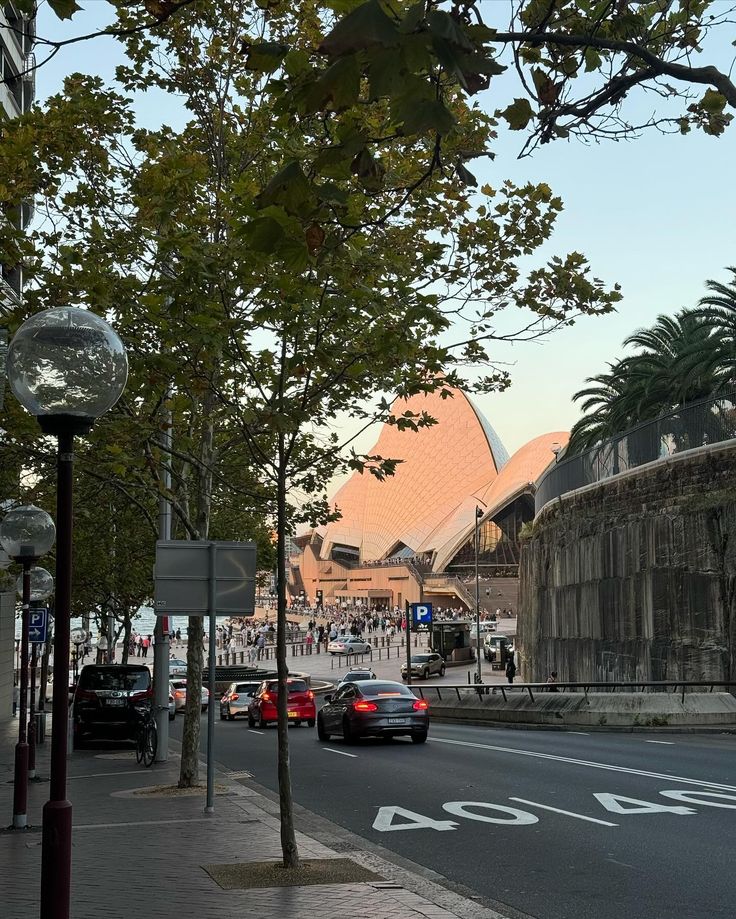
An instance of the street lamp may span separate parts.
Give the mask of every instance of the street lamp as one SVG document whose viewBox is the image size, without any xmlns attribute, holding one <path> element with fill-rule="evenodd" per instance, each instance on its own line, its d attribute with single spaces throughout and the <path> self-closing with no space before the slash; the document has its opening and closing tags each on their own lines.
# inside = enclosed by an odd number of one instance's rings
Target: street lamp
<svg viewBox="0 0 736 919">
<path fill-rule="evenodd" d="M 482 653 L 481 642 L 480 617 L 480 598 L 479 575 L 479 532 L 480 522 L 484 514 L 484 510 L 480 507 L 476 505 L 475 512 L 475 537 L 474 541 L 475 555 L 475 607 L 476 629 L 477 661 L 477 671 L 475 680 L 479 685 L 482 681 L 482 668 L 481 657 Z"/>
<path fill-rule="evenodd" d="M 38 558 L 48 552 L 54 544 L 55 528 L 52 518 L 43 510 L 32 505 L 13 508 L 5 517 L 0 525 L 0 543 L 9 557 L 23 566 L 23 573 L 20 580 L 22 603 L 19 717 L 18 740 L 15 750 L 13 816 L 12 828 L 21 829 L 27 827 L 27 789 L 29 762 L 29 752 L 27 740 L 28 688 L 29 613 L 31 596 L 31 567 Z"/>
<path fill-rule="evenodd" d="M 39 312 L 21 325 L 7 351 L 7 375 L 11 389 L 22 405 L 37 418 L 43 432 L 57 436 L 57 512 L 58 538 L 56 564 L 56 592 L 50 797 L 43 810 L 41 889 L 41 919 L 68 919 L 70 906 L 72 805 L 66 798 L 68 697 L 72 564 L 73 439 L 75 435 L 89 432 L 95 420 L 114 405 L 124 390 L 128 366 L 124 346 L 115 331 L 101 318 L 86 310 L 70 307 L 59 307 Z"/>
<path fill-rule="evenodd" d="M 557 461 L 562 448 L 560 442 L 553 442 L 550 448 L 553 453 L 555 457 L 555 464 Z"/>
<path fill-rule="evenodd" d="M 29 715 L 28 726 L 28 776 L 30 780 L 36 778 L 35 767 L 37 734 L 36 729 L 36 677 L 38 640 L 31 637 L 29 627 L 29 639 L 31 646 Z M 49 598 L 53 592 L 54 586 L 53 577 L 45 568 L 33 567 L 30 571 L 30 604 L 38 604 Z M 16 585 L 19 594 L 22 594 L 24 580 L 21 575 Z M 46 692 L 43 684 L 40 688 L 41 693 Z M 48 618 L 46 626 L 48 629 Z"/>
</svg>

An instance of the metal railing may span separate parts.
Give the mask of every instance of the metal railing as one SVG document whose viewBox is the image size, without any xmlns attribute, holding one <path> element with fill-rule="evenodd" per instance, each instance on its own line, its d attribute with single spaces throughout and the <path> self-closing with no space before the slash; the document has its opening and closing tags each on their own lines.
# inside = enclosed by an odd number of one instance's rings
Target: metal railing
<svg viewBox="0 0 736 919">
<path fill-rule="evenodd" d="M 564 459 L 551 466 L 538 483 L 535 498 L 535 513 L 560 496 L 585 486 L 599 482 L 625 471 L 693 449 L 731 440 L 736 438 L 736 391 L 731 391 L 686 405 L 622 432 L 584 452 Z"/>
<path fill-rule="evenodd" d="M 442 701 L 444 692 L 450 699 L 454 694 L 458 702 L 465 696 L 482 696 L 500 693 L 506 702 L 509 695 L 528 694 L 533 703 L 536 694 L 546 693 L 581 692 L 587 697 L 590 691 L 614 693 L 618 690 L 649 692 L 664 692 L 681 693 L 683 703 L 687 692 L 696 688 L 706 689 L 712 693 L 715 687 L 736 687 L 736 682 L 728 681 L 641 681 L 639 682 L 558 682 L 553 684 L 543 683 L 489 684 L 446 684 L 422 686 L 414 685 L 412 689 L 418 691 L 421 698 L 425 698 L 425 692 L 435 693 L 438 701 Z"/>
</svg>

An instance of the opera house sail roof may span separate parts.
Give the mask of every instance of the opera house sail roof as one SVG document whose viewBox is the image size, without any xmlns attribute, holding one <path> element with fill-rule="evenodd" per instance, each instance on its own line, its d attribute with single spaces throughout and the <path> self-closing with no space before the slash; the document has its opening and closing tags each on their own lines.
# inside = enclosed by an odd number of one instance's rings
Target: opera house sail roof
<svg viewBox="0 0 736 919">
<path fill-rule="evenodd" d="M 565 432 L 554 432 L 534 439 L 510 457 L 492 426 L 461 390 L 451 389 L 451 397 L 442 398 L 440 391 L 393 403 L 392 411 L 397 415 L 406 411 L 427 412 L 438 424 L 415 431 L 401 431 L 394 425 L 385 424 L 369 454 L 401 460 L 394 475 L 380 481 L 368 471 L 353 474 L 332 499 L 343 516 L 321 530 L 320 558 L 329 559 L 338 555 L 369 563 L 401 555 L 428 554 L 433 557 L 432 568 L 440 572 L 473 530 L 475 506 L 480 505 L 488 517 L 525 490 L 529 490 L 553 458 L 551 447 L 555 441 L 564 445 L 568 436 Z"/>
</svg>

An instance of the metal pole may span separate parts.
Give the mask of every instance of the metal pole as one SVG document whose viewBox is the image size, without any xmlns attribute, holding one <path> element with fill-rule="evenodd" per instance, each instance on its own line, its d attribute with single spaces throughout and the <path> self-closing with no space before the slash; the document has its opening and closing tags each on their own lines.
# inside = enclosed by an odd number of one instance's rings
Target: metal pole
<svg viewBox="0 0 736 919">
<path fill-rule="evenodd" d="M 29 753 L 28 760 L 28 779 L 36 778 L 35 766 L 36 744 L 36 726 L 35 722 L 36 704 L 35 706 L 36 692 L 37 643 L 33 642 L 31 646 L 31 661 L 30 684 L 28 738 Z"/>
<path fill-rule="evenodd" d="M 406 642 L 406 653 L 407 675 L 407 685 L 412 685 L 411 662 L 411 645 L 410 641 L 411 627 L 411 616 L 410 603 L 405 600 Z"/>
<path fill-rule="evenodd" d="M 27 825 L 27 792 L 29 751 L 27 741 L 28 699 L 28 671 L 30 588 L 30 569 L 32 561 L 23 559 L 22 592 L 22 624 L 20 666 L 20 686 L 18 740 L 15 748 L 13 814 L 13 829 L 24 829 Z"/>
<path fill-rule="evenodd" d="M 154 633 L 154 707 L 158 736 L 156 762 L 167 762 L 169 741 L 168 699 L 169 687 L 169 661 L 170 647 L 168 630 L 164 628 L 164 617 L 157 617 Z M 167 412 L 164 417 L 164 430 L 161 436 L 162 445 L 166 451 L 162 475 L 162 492 L 159 498 L 159 515 L 158 520 L 159 540 L 171 540 L 171 505 L 167 495 L 171 487 L 171 474 L 169 462 L 171 441 L 171 413 Z M 166 392 L 166 399 L 170 398 L 170 391 Z"/>
<path fill-rule="evenodd" d="M 482 668 L 481 657 L 482 653 L 481 642 L 480 619 L 480 602 L 479 579 L 479 521 L 483 514 L 482 509 L 476 506 L 475 515 L 475 606 L 476 628 L 477 658 L 477 668 L 476 683 L 482 683 Z"/>
<path fill-rule="evenodd" d="M 43 809 L 43 816 L 40 919 L 70 919 L 70 901 L 72 834 L 72 804 L 66 799 L 68 696 L 72 571 L 73 488 L 73 433 L 67 431 L 59 434 L 57 460 L 57 482 L 56 603 L 55 610 L 52 739 L 50 767 L 50 797 Z"/>
<path fill-rule="evenodd" d="M 208 592 L 209 622 L 209 694 L 207 736 L 207 788 L 205 814 L 214 814 L 214 747 L 215 713 L 216 661 L 216 588 L 217 584 L 216 573 L 217 547 L 215 542 L 210 542 L 209 547 L 209 563 L 210 563 Z"/>
</svg>

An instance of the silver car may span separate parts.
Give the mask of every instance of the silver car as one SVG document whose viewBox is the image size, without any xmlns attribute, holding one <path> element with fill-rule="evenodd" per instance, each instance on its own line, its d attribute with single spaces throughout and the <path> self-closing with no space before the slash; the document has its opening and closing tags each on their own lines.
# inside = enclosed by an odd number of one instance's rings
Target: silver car
<svg viewBox="0 0 736 919">
<path fill-rule="evenodd" d="M 373 651 L 373 647 L 368 642 L 361 638 L 350 636 L 341 636 L 329 642 L 327 649 L 330 654 L 368 654 Z"/>
<path fill-rule="evenodd" d="M 182 678 L 178 678 L 170 681 L 172 686 L 176 712 L 184 711 L 186 704 L 187 684 L 187 680 Z M 209 703 L 209 691 L 206 686 L 202 686 L 201 697 L 201 708 L 202 712 L 206 711 Z"/>
<path fill-rule="evenodd" d="M 357 682 L 377 679 L 376 674 L 368 667 L 362 667 L 360 668 L 354 668 L 346 672 L 340 679 L 336 685 L 339 690 L 341 685 L 347 682 Z"/>
<path fill-rule="evenodd" d="M 260 685 L 260 681 L 252 682 L 232 682 L 220 700 L 220 720 L 233 720 L 239 716 L 248 717 L 248 709 Z"/>
</svg>

